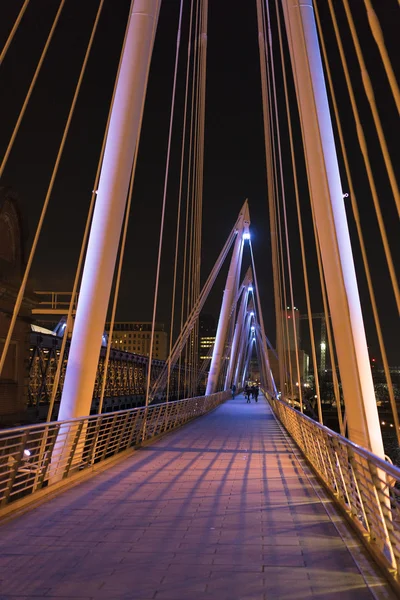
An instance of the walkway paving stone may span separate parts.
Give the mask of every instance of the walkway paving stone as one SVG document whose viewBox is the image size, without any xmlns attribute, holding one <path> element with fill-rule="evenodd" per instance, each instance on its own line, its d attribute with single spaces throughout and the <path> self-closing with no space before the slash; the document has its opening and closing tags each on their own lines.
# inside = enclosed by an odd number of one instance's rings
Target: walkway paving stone
<svg viewBox="0 0 400 600">
<path fill-rule="evenodd" d="M 0 600 L 25 600 L 34 598 L 88 600 L 298 600 L 307 599 L 370 600 L 375 597 L 390 599 L 394 597 L 350 532 L 341 521 L 292 442 L 276 421 L 264 399 L 249 405 L 240 397 L 145 448 L 108 470 L 4 524 L 0 529 Z"/>
</svg>

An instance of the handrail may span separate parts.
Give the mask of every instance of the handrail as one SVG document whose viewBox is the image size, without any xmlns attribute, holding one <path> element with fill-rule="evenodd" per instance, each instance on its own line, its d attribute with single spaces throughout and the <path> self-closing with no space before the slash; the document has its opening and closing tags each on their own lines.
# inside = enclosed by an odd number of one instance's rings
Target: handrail
<svg viewBox="0 0 400 600">
<path fill-rule="evenodd" d="M 296 410 L 281 400 L 269 396 L 268 400 L 276 416 L 299 447 L 315 471 L 361 535 L 373 555 L 385 570 L 389 578 L 400 590 L 400 469 L 347 439 Z"/>
<path fill-rule="evenodd" d="M 7 511 L 10 503 L 20 500 L 25 503 L 27 495 L 33 502 L 38 491 L 45 487 L 51 487 L 83 470 L 88 469 L 104 461 L 184 424 L 191 420 L 208 412 L 230 397 L 230 392 L 219 392 L 209 396 L 203 396 L 143 407 L 66 420 L 13 428 L 0 431 L 0 515 Z"/>
</svg>

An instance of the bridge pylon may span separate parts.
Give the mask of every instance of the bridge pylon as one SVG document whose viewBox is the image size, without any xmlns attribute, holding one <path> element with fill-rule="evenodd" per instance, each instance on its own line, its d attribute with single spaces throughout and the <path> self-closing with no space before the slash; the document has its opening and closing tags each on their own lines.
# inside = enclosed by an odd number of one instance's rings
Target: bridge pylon
<svg viewBox="0 0 400 600">
<path fill-rule="evenodd" d="M 324 273 L 346 409 L 349 439 L 383 458 L 384 451 L 371 371 L 352 251 L 344 203 L 336 150 L 312 0 L 281 0 L 283 9 L 302 129 L 302 134 L 307 166 L 312 209 L 317 231 Z"/>
<path fill-rule="evenodd" d="M 80 290 L 65 380 L 59 413 L 59 420 L 89 415 L 101 346 L 124 216 L 135 151 L 138 145 L 149 69 L 161 0 L 137 0 L 132 5 L 128 23 L 112 107 L 100 178 Z"/>
<path fill-rule="evenodd" d="M 229 324 L 229 319 L 234 301 L 237 295 L 238 281 L 238 275 L 241 269 L 244 243 L 244 234 L 249 234 L 250 216 L 249 212 L 248 201 L 246 200 L 240 211 L 236 226 L 237 233 L 225 286 L 221 307 L 216 336 L 210 368 L 207 384 L 206 395 L 214 393 L 217 389 Z"/>
<path fill-rule="evenodd" d="M 243 330 L 243 325 L 246 312 L 249 291 L 248 290 L 249 283 L 252 283 L 252 273 L 250 268 L 249 268 L 242 283 L 240 292 L 239 293 L 239 298 L 241 294 L 241 299 L 236 322 L 234 332 L 226 378 L 225 383 L 225 390 L 230 389 L 234 382 L 237 387 L 237 383 L 233 381 L 234 377 L 234 371 L 239 352 L 240 340 Z"/>
</svg>

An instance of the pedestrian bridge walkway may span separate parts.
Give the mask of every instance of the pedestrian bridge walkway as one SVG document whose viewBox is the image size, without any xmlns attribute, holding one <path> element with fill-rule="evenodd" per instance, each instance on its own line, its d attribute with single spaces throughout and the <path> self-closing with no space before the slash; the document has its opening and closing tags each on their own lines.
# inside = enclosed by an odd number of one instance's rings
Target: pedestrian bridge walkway
<svg viewBox="0 0 400 600">
<path fill-rule="evenodd" d="M 224 600 L 265 599 L 298 600 L 307 598 L 351 600 L 394 597 L 356 539 L 340 517 L 264 399 L 247 404 L 243 396 L 226 402 L 211 413 L 167 435 L 105 471 L 3 524 L 0 535 L 1 599 L 56 598 L 87 599 Z"/>
</svg>

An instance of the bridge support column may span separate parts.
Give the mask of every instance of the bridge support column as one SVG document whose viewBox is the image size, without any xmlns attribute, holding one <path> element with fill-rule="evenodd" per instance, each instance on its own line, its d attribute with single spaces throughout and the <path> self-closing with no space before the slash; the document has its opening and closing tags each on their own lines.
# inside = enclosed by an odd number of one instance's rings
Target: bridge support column
<svg viewBox="0 0 400 600">
<path fill-rule="evenodd" d="M 244 366 L 246 352 L 249 333 L 252 320 L 254 315 L 254 311 L 248 311 L 245 317 L 244 321 L 240 335 L 240 344 L 235 371 L 234 382 L 237 387 L 241 385 L 242 377 L 242 370 Z"/>
<path fill-rule="evenodd" d="M 247 199 L 240 212 L 237 224 L 237 236 L 235 242 L 223 296 L 216 336 L 207 384 L 206 391 L 206 395 L 214 394 L 217 390 L 218 383 L 226 339 L 231 311 L 237 291 L 238 273 L 241 267 L 243 248 L 243 233 L 248 231 L 250 220 L 248 205 Z"/>
<path fill-rule="evenodd" d="M 225 390 L 230 389 L 233 383 L 234 375 L 234 371 L 239 352 L 239 343 L 243 328 L 243 324 L 247 305 L 248 293 L 247 285 L 242 292 L 242 297 L 235 327 L 232 345 L 227 373 L 225 383 Z"/>
<path fill-rule="evenodd" d="M 147 84 L 148 74 L 161 0 L 136 0 L 132 4 L 112 109 L 102 168 L 84 268 L 59 415 L 59 420 L 88 415 L 90 411 L 97 368 L 123 221 L 134 155 L 139 142 L 140 126 Z"/>
<path fill-rule="evenodd" d="M 345 209 L 332 127 L 313 8 L 312 0 L 281 0 L 288 39 L 300 116 L 312 205 L 318 236 L 331 315 L 348 423 L 349 438 L 354 442 L 370 450 L 379 456 L 384 458 L 384 452 L 359 296 Z"/>
<path fill-rule="evenodd" d="M 244 387 L 248 373 L 249 369 L 250 362 L 253 350 L 254 339 L 252 335 L 251 334 L 247 342 L 245 358 L 243 370 L 242 375 L 241 386 Z"/>
</svg>

